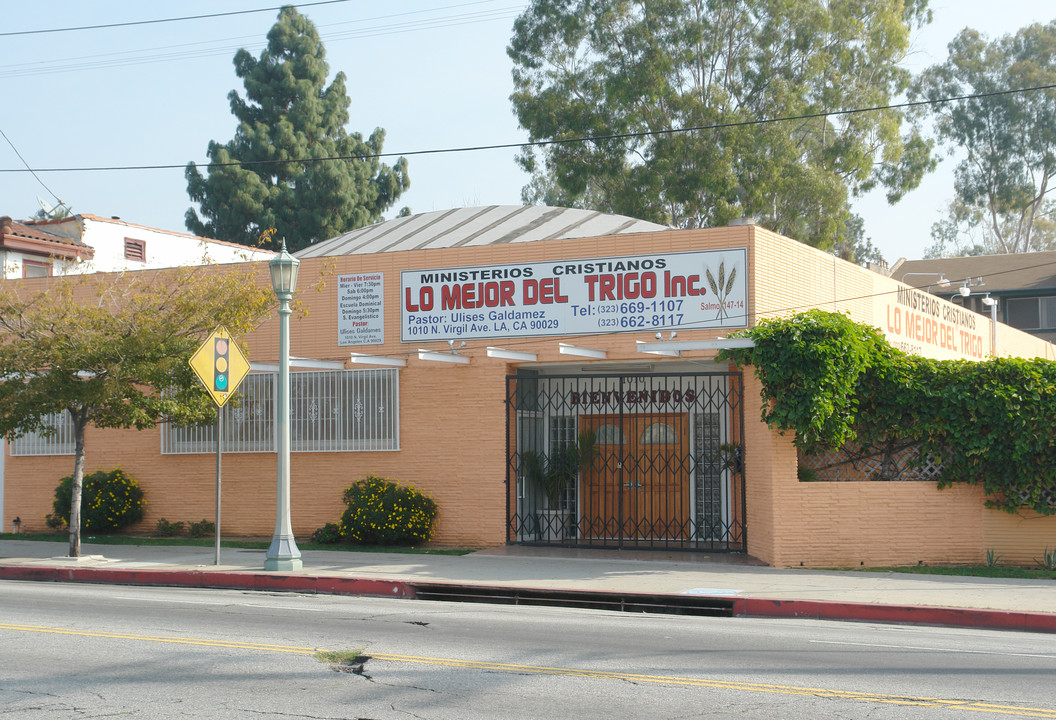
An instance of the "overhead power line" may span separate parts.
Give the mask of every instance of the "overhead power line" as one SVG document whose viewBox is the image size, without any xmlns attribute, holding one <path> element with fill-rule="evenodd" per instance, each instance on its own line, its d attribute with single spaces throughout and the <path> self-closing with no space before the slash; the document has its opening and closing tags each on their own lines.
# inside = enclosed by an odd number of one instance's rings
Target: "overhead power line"
<svg viewBox="0 0 1056 720">
<path fill-rule="evenodd" d="M 251 35 L 152 47 L 144 49 L 124 50 L 74 57 L 52 57 L 48 59 L 4 64 L 0 71 L 0 78 L 26 77 L 187 60 L 229 54 L 241 48 L 255 51 L 265 46 L 256 35 Z M 476 1 L 405 12 L 388 14 L 318 25 L 321 39 L 328 45 L 355 39 L 383 37 L 389 35 L 459 26 L 515 17 L 524 7 L 520 5 L 509 5 L 497 8 L 438 15 L 441 12 L 481 5 L 489 5 L 497 0 L 474 0 Z M 347 28 L 323 33 L 324 28 L 336 28 L 340 26 Z"/>
<path fill-rule="evenodd" d="M 45 29 L 17 31 L 0 32 L 0 37 L 6 37 L 45 34 L 126 27 L 169 23 L 223 17 L 236 16 L 281 10 L 283 6 L 273 6 L 273 7 L 205 14 L 137 21 L 118 22 L 92 25 L 87 25 Z M 318 6 L 349 2 L 351 0 L 317 0 L 316 2 L 298 3 L 291 6 L 298 8 Z"/>
<path fill-rule="evenodd" d="M 214 162 L 197 165 L 208 169 L 240 166 L 244 167 L 391 158 L 548 146 L 630 139 L 735 128 L 806 120 L 825 117 L 852 115 L 886 110 L 901 109 L 1056 89 L 1056 83 L 1038 86 L 950 97 L 931 100 L 910 101 L 894 104 L 830 111 L 822 111 L 792 116 L 785 116 L 688 127 L 618 133 L 596 136 L 585 136 L 570 138 L 418 150 L 360 155 L 332 156 L 317 158 L 298 158 L 283 160 Z M 183 169 L 188 163 L 170 164 L 37 168 L 35 172 L 96 172 Z M 32 169 L 5 168 L 0 173 L 34 172 Z"/>
<path fill-rule="evenodd" d="M 26 171 L 30 172 L 39 184 L 61 204 L 64 203 L 37 174 L 28 163 L 14 144 L 2 129 L 0 129 L 0 134 L 21 161 L 25 165 Z"/>
</svg>

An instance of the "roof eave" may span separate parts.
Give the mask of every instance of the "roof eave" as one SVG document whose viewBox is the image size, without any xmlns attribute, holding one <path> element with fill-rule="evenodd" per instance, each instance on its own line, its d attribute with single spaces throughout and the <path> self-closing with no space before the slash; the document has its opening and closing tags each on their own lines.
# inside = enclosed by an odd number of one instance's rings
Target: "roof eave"
<svg viewBox="0 0 1056 720">
<path fill-rule="evenodd" d="M 88 246 L 76 246 L 8 235 L 0 235 L 0 249 L 16 251 L 65 259 L 93 259 L 95 250 Z"/>
</svg>

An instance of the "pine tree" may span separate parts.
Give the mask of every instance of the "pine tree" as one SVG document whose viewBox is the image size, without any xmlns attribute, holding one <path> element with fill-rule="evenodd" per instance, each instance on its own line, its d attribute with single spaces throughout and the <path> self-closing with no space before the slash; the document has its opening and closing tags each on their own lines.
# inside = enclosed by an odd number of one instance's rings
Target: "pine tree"
<svg viewBox="0 0 1056 720">
<path fill-rule="evenodd" d="M 264 228 L 277 227 L 276 241 L 283 237 L 291 251 L 377 221 L 409 185 L 406 159 L 401 158 L 391 167 L 378 161 L 386 132 L 378 127 L 365 141 L 359 133 L 346 133 L 349 104 L 344 73 L 339 71 L 328 88 L 325 84 L 329 71 L 324 48 L 313 22 L 287 5 L 268 34 L 268 44 L 257 60 L 243 48 L 234 55 L 235 74 L 244 81 L 245 100 L 234 89 L 229 95 L 232 113 L 240 121 L 233 139 L 223 144 L 211 140 L 207 153 L 211 163 L 204 177 L 193 162 L 187 166 L 188 195 L 200 208 L 186 211 L 186 227 L 196 234 L 252 246 Z"/>
</svg>

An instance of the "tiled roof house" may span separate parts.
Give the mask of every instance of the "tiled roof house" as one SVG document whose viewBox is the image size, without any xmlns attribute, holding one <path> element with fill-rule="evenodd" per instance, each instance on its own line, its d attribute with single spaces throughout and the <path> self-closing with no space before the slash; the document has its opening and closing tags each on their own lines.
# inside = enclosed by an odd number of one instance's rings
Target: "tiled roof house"
<svg viewBox="0 0 1056 720">
<path fill-rule="evenodd" d="M 40 277 L 71 272 L 73 267 L 83 262 L 92 260 L 95 254 L 93 248 L 77 238 L 63 236 L 34 225 L 16 221 L 7 215 L 0 218 L 0 260 L 5 278 Z"/>
<path fill-rule="evenodd" d="M 108 218 L 86 213 L 58 219 L 46 220 L 16 221 L 6 216 L 1 219 L 0 252 L 5 278 L 14 278 L 147 269 L 200 264 L 205 262 L 224 263 L 271 259 L 273 252 L 179 232 L 163 230 L 124 221 L 116 217 Z"/>
</svg>

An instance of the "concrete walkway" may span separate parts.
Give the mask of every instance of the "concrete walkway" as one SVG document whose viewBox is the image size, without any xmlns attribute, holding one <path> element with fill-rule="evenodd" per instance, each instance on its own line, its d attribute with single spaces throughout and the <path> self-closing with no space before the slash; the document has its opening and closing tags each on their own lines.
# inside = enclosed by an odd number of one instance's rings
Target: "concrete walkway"
<svg viewBox="0 0 1056 720">
<path fill-rule="evenodd" d="M 753 564 L 744 556 L 523 547 L 504 547 L 478 551 L 463 556 L 331 551 L 303 551 L 303 570 L 291 573 L 264 572 L 265 551 L 222 548 L 219 566 L 214 563 L 214 548 L 174 546 L 131 546 L 83 544 L 81 559 L 65 558 L 66 544 L 0 539 L 0 579 L 284 590 L 416 598 L 430 585 L 460 590 L 501 588 L 545 594 L 580 593 L 595 595 L 666 598 L 684 603 L 694 599 L 727 607 L 734 616 L 798 617 L 930 624 L 1056 632 L 1056 581 L 1000 579 L 888 573 L 783 569 Z"/>
</svg>

